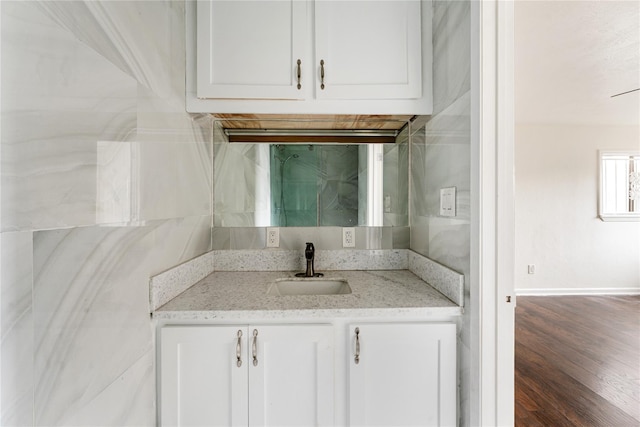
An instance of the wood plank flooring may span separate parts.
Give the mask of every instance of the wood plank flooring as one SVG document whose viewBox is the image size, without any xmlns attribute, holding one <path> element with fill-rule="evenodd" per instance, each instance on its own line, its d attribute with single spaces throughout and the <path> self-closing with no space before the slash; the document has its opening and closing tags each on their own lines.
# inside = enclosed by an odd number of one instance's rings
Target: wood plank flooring
<svg viewBox="0 0 640 427">
<path fill-rule="evenodd" d="M 640 296 L 556 296 L 534 297 L 520 296 L 517 300 L 515 320 L 515 408 L 516 426 L 546 427 L 550 426 L 627 427 L 640 426 Z"/>
</svg>

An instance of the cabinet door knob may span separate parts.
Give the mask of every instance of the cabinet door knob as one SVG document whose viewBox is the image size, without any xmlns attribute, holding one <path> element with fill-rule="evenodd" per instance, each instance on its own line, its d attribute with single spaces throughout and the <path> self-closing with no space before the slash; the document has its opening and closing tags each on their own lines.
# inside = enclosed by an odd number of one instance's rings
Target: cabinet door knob
<svg viewBox="0 0 640 427">
<path fill-rule="evenodd" d="M 258 333 L 257 329 L 254 329 L 253 332 L 252 354 L 253 358 L 253 366 L 257 366 L 258 365 L 257 352 L 257 339 Z"/>
<path fill-rule="evenodd" d="M 355 355 L 354 360 L 355 364 L 359 364 L 360 358 L 360 348 L 359 333 L 359 329 L 357 326 L 355 329 L 356 340 L 355 347 Z"/>
<path fill-rule="evenodd" d="M 297 89 L 300 90 L 301 88 L 301 61 L 299 58 L 297 61 Z"/>
<path fill-rule="evenodd" d="M 242 335 L 242 330 L 238 330 L 237 335 L 236 355 L 237 359 L 237 367 L 241 367 L 242 365 L 242 361 L 241 357 L 242 351 L 242 345 L 241 341 Z"/>
<path fill-rule="evenodd" d="M 320 63 L 321 81 L 321 87 L 320 85 L 321 90 L 324 90 L 325 86 L 324 81 L 325 75 L 324 64 L 324 60 L 321 60 Z"/>
</svg>

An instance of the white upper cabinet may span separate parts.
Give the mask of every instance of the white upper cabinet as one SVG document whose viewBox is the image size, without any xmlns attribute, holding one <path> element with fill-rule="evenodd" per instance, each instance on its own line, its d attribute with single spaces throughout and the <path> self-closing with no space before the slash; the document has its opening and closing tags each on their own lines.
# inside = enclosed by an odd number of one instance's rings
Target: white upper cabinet
<svg viewBox="0 0 640 427">
<path fill-rule="evenodd" d="M 403 99 L 420 98 L 422 93 L 421 30 L 420 5 L 419 1 L 331 1 L 315 0 L 315 56 L 321 72 L 316 80 L 317 94 L 318 99 Z"/>
<path fill-rule="evenodd" d="M 187 110 L 191 112 L 278 114 L 432 114 L 432 46 L 431 31 L 432 11 L 431 0 L 259 0 L 253 1 L 200 0 L 187 3 Z"/>
<path fill-rule="evenodd" d="M 203 98 L 304 99 L 309 81 L 305 81 L 304 91 L 301 70 L 311 65 L 308 51 L 307 2 L 295 0 L 283 1 L 197 1 L 197 95 Z"/>
</svg>

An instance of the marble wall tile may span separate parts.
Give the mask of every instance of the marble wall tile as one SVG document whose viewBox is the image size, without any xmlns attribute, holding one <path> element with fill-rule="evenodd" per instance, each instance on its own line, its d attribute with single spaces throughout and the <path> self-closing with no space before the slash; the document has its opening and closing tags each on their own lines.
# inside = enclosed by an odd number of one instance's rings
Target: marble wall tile
<svg viewBox="0 0 640 427">
<path fill-rule="evenodd" d="M 470 95 L 468 91 L 440 114 L 431 118 L 426 124 L 424 130 L 419 131 L 413 136 L 414 143 L 412 157 L 412 190 L 411 194 L 412 216 L 439 216 L 440 188 L 456 186 L 456 218 L 469 219 L 470 163 Z"/>
<path fill-rule="evenodd" d="M 67 426 L 87 426 L 96 425 L 98 419 L 101 426 L 118 427 L 129 427 L 152 426 L 156 425 L 155 414 L 155 372 L 154 367 L 156 354 L 154 349 L 150 349 L 128 369 L 112 382 L 99 394 L 78 411 L 70 415 L 63 423 Z"/>
<path fill-rule="evenodd" d="M 410 214 L 410 248 L 416 252 L 464 274 L 464 304 L 467 308 L 461 322 L 459 341 L 459 366 L 467 368 L 460 370 L 459 421 L 461 426 L 470 425 L 471 380 L 470 375 L 470 323 L 472 307 L 469 303 L 470 289 L 470 193 L 471 145 L 470 118 L 471 58 L 470 54 L 471 30 L 470 1 L 443 1 L 435 0 L 433 4 L 433 38 L 434 58 L 433 62 L 434 112 L 424 127 L 412 135 Z M 455 185 L 457 192 L 457 215 L 453 218 L 439 217 L 439 189 Z"/>
<path fill-rule="evenodd" d="M 230 240 L 230 235 L 233 228 L 221 227 L 213 227 L 211 231 L 211 250 L 225 250 L 231 249 Z"/>
<path fill-rule="evenodd" d="M 159 94 L 168 94 L 172 87 L 177 88 L 176 70 L 183 68 L 183 64 L 179 63 L 172 64 L 166 60 L 176 46 L 182 46 L 176 52 L 184 51 L 183 44 L 179 44 L 184 36 L 184 1 L 170 1 L 166 2 L 154 1 L 145 2 L 131 1 L 114 2 L 108 1 L 78 1 L 74 2 L 58 1 L 38 1 L 38 7 L 58 26 L 74 36 L 141 84 Z"/>
<path fill-rule="evenodd" d="M 154 374 L 146 372 L 147 368 L 136 367 L 144 355 L 153 351 L 153 332 L 149 317 L 149 278 L 161 271 L 208 251 L 209 240 L 205 231 L 210 228 L 210 216 L 156 221 L 138 227 L 79 227 L 63 230 L 41 231 L 34 233 L 34 287 L 33 304 L 35 353 L 34 364 L 35 425 L 69 425 L 72 421 L 112 410 L 113 425 L 135 424 L 138 417 L 154 421 L 154 394 Z M 130 379 L 144 394 L 146 400 L 138 402 L 127 422 L 118 417 L 127 415 L 132 402 L 112 390 L 121 387 L 119 377 Z M 105 422 L 102 418 L 94 418 L 93 425 Z"/>
<path fill-rule="evenodd" d="M 148 223 L 153 229 L 151 234 L 153 246 L 149 249 L 152 253 L 148 269 L 149 273 L 146 279 L 147 287 L 149 278 L 172 267 L 197 257 L 211 250 L 211 215 L 152 221 Z"/>
<path fill-rule="evenodd" d="M 2 9 L 3 19 L 1 46 L 2 52 L 2 181 L 2 230 L 35 229 L 94 224 L 96 220 L 96 179 L 97 141 L 127 140 L 135 126 L 136 82 L 95 52 L 76 40 L 72 35 L 58 27 L 43 15 L 36 2 L 5 2 Z"/>
<path fill-rule="evenodd" d="M 392 248 L 397 249 L 408 249 L 410 246 L 410 227 L 394 227 L 391 229 L 392 237 Z"/>
<path fill-rule="evenodd" d="M 187 114 L 184 109 L 184 1 L 167 2 L 6 2 L 3 9 L 2 66 L 3 93 L 2 100 L 2 230 L 55 228 L 208 214 L 211 209 L 211 117 Z M 124 142 L 131 143 L 128 158 L 131 168 L 113 168 L 113 161 L 124 162 L 123 156 L 105 158 L 105 147 L 113 147 Z M 131 182 L 127 188 L 103 186 L 106 166 L 122 182 Z"/>
<path fill-rule="evenodd" d="M 1 425 L 155 425 L 155 392 L 153 334 L 149 319 L 149 277 L 211 250 L 212 120 L 208 115 L 187 114 L 184 109 L 184 0 L 139 2 L 4 1 L 1 10 L 2 81 L 0 155 L 2 275 L 2 354 Z M 27 283 L 7 276 L 29 278 Z M 11 257 L 20 254 L 21 265 Z M 6 305 L 16 303 L 17 311 Z M 6 232 L 25 229 L 25 233 Z"/>
<path fill-rule="evenodd" d="M 206 143 L 196 142 L 189 142 L 185 138 L 184 142 L 143 141 L 139 143 L 139 185 L 136 190 L 139 195 L 140 219 L 149 220 L 204 215 L 208 215 L 211 211 L 211 157 Z"/>
<path fill-rule="evenodd" d="M 120 375 L 152 348 L 151 328 L 148 316 L 148 277 L 145 268 L 153 244 L 150 227 L 89 227 L 64 230 L 34 232 L 34 300 L 33 304 L 35 333 L 35 425 L 66 425 L 67 421 L 97 397 Z"/>
<path fill-rule="evenodd" d="M 434 116 L 445 109 L 466 92 L 470 91 L 470 45 L 471 41 L 470 34 L 470 1 L 443 1 L 435 0 L 433 4 L 433 50 L 434 58 L 433 62 Z"/>
<path fill-rule="evenodd" d="M 0 253 L 1 257 L 0 273 L 0 321 L 1 331 L 0 351 L 2 355 L 0 369 L 0 409 L 1 407 L 0 424 L 4 426 L 27 426 L 33 424 L 33 354 L 34 350 L 33 337 L 32 284 L 32 232 L 16 232 L 14 233 L 0 233 Z"/>
</svg>

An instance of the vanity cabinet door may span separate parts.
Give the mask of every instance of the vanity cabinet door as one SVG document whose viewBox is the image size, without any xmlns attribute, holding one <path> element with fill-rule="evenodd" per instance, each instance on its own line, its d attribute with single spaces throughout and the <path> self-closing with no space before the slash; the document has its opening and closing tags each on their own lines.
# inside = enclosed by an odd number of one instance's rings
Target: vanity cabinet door
<svg viewBox="0 0 640 427">
<path fill-rule="evenodd" d="M 311 70 L 311 59 L 308 53 L 307 2 L 298 0 L 276 1 L 240 1 L 200 0 L 197 4 L 197 98 L 240 99 L 286 99 L 295 100 L 304 99 L 313 83 L 301 73 Z M 300 71 L 300 88 L 298 88 L 298 71 Z"/>
<path fill-rule="evenodd" d="M 161 329 L 160 370 L 160 426 L 334 426 L 334 349 L 332 325 L 284 325 L 224 326 L 204 325 L 200 326 L 166 326 Z"/>
<path fill-rule="evenodd" d="M 334 426 L 334 380 L 333 325 L 299 325 L 265 326 L 249 326 L 250 340 L 256 339 L 255 353 L 252 341 L 249 345 L 251 356 L 256 355 L 256 363 L 251 362 L 249 368 L 249 426 Z"/>
<path fill-rule="evenodd" d="M 351 324 L 349 331 L 350 340 L 349 383 L 349 418 L 351 426 L 456 426 L 456 330 L 454 324 L 413 324 Z"/>
<path fill-rule="evenodd" d="M 161 328 L 160 373 L 160 426 L 248 426 L 248 371 L 246 326 L 169 326 Z M 236 354 L 239 348 L 241 356 L 241 363 L 239 367 Z"/>
<path fill-rule="evenodd" d="M 378 1 L 315 1 L 315 53 L 317 73 L 316 84 L 316 98 L 321 99 L 416 99 L 422 97 L 421 1 L 382 0 Z"/>
</svg>

